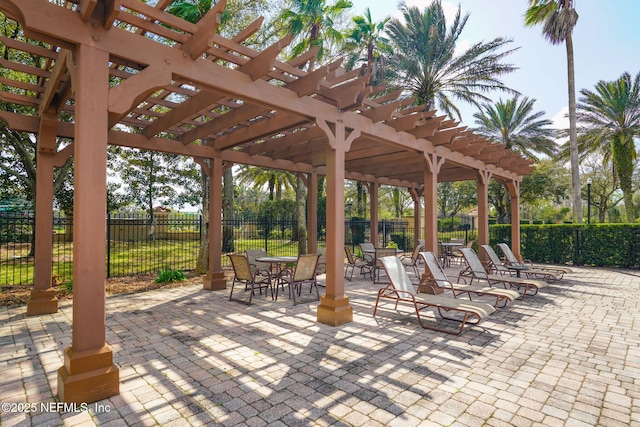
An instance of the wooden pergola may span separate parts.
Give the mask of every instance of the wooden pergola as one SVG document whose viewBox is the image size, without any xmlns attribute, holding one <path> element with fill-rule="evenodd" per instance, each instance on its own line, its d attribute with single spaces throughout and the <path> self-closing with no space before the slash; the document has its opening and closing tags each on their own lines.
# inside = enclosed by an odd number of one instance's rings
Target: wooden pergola
<svg viewBox="0 0 640 427">
<path fill-rule="evenodd" d="M 2 66 L 15 71 L 15 79 L 1 78 L 0 100 L 29 109 L 30 114 L 0 112 L 10 129 L 38 134 L 37 171 L 35 278 L 27 315 L 57 312 L 57 299 L 51 286 L 53 171 L 74 155 L 73 292 L 72 345 L 65 350 L 64 364 L 58 371 L 58 395 L 64 402 L 91 402 L 119 393 L 119 373 L 105 338 L 105 239 L 107 144 L 192 156 L 210 175 L 210 259 L 203 289 L 216 290 L 227 288 L 221 264 L 222 175 L 225 168 L 238 163 L 293 171 L 303 178 L 309 189 L 316 189 L 319 174 L 327 177 L 326 292 L 317 308 L 317 321 L 336 326 L 352 321 L 352 310 L 343 280 L 344 213 L 344 179 L 365 181 L 371 194 L 372 241 L 377 241 L 377 195 L 380 184 L 406 187 L 414 199 L 416 228 L 425 240 L 426 250 L 437 251 L 437 182 L 476 179 L 478 186 L 478 244 L 488 243 L 488 184 L 491 177 L 506 185 L 511 196 L 513 250 L 519 257 L 519 183 L 533 168 L 530 161 L 460 126 L 456 122 L 400 97 L 400 93 L 385 94 L 385 87 L 368 86 L 368 76 L 343 70 L 338 62 L 308 72 L 303 69 L 317 51 L 311 51 L 285 63 L 276 58 L 292 39 L 290 35 L 260 52 L 242 44 L 261 27 L 259 19 L 229 40 L 216 33 L 226 1 L 222 0 L 196 25 L 164 12 L 170 0 L 159 0 L 154 7 L 137 0 L 68 0 L 64 6 L 44 0 L 0 0 L 0 11 L 21 24 L 28 41 L 0 37 L 6 48 L 43 58 L 41 69 L 1 58 Z M 309 252 L 316 251 L 317 192 L 308 191 Z M 56 152 L 56 137 L 72 138 L 72 144 Z M 420 223 L 422 197 L 425 205 L 424 224 Z"/>
</svg>

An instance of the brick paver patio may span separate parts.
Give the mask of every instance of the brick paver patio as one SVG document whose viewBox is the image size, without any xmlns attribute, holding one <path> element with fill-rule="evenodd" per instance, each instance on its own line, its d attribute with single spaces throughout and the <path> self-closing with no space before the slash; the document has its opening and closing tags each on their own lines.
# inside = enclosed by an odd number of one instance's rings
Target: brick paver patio
<svg viewBox="0 0 640 427">
<path fill-rule="evenodd" d="M 421 329 L 407 307 L 396 313 L 388 302 L 376 318 L 372 317 L 377 286 L 363 280 L 346 284 L 354 312 L 354 321 L 339 328 L 317 323 L 314 303 L 295 307 L 288 298 L 274 302 L 260 298 L 250 307 L 228 301 L 228 292 L 205 292 L 198 285 L 107 298 L 107 342 L 113 347 L 115 364 L 120 367 L 121 394 L 71 412 L 56 406 L 57 370 L 63 362 L 63 350 L 71 344 L 71 301 L 61 302 L 58 314 L 26 317 L 26 306 L 0 308 L 0 398 L 3 405 L 0 420 L 2 426 L 24 425 L 115 426 L 127 425 L 320 426 L 483 426 L 640 426 L 640 323 L 639 307 L 640 271 L 587 268 L 574 268 L 574 273 L 535 296 L 498 310 L 479 326 L 470 326 L 460 337 Z"/>
</svg>

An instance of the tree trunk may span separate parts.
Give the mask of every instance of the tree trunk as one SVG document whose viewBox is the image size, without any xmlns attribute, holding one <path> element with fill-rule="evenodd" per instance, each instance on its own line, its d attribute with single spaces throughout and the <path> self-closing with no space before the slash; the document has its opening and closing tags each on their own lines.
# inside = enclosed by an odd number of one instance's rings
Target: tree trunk
<svg viewBox="0 0 640 427">
<path fill-rule="evenodd" d="M 366 195 L 364 187 L 364 183 L 358 181 L 356 182 L 357 192 L 357 201 L 356 205 L 357 209 L 357 215 L 360 219 L 365 217 L 365 199 Z"/>
<path fill-rule="evenodd" d="M 223 218 L 224 222 L 222 237 L 223 240 L 222 245 L 222 251 L 225 253 L 234 252 L 235 248 L 234 241 L 234 229 L 233 225 L 234 215 L 234 189 L 233 172 L 231 166 L 230 168 L 225 169 L 223 179 Z"/>
<path fill-rule="evenodd" d="M 579 168 L 579 158 L 578 143 L 576 123 L 576 105 L 575 82 L 574 59 L 572 39 L 572 35 L 570 33 L 566 39 L 567 64 L 568 76 L 568 86 L 569 122 L 570 132 L 569 136 L 570 144 L 570 161 L 572 181 L 572 214 L 573 222 L 579 224 L 583 223 L 583 218 L 580 181 Z"/>
<path fill-rule="evenodd" d="M 305 185 L 300 175 L 298 175 L 297 180 L 296 190 L 295 211 L 296 209 L 297 228 L 298 254 L 307 254 L 307 234 L 306 221 L 305 202 L 306 198 Z"/>
<path fill-rule="evenodd" d="M 202 206 L 202 226 L 200 232 L 200 246 L 196 264 L 195 273 L 199 275 L 207 272 L 209 263 L 209 214 L 209 192 L 210 180 L 204 169 L 201 168 Z"/>
</svg>

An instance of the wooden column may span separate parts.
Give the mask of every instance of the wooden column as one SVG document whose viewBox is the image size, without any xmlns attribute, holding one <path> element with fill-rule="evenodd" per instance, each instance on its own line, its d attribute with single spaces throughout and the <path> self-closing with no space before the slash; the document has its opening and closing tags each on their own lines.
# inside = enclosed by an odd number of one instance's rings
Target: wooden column
<svg viewBox="0 0 640 427">
<path fill-rule="evenodd" d="M 418 245 L 418 241 L 421 237 L 422 233 L 421 232 L 421 205 L 420 201 L 421 197 L 417 189 L 408 189 L 414 203 L 414 241 L 413 245 L 414 247 Z"/>
<path fill-rule="evenodd" d="M 209 267 L 204 279 L 203 289 L 208 290 L 221 290 L 226 289 L 226 281 L 221 263 L 222 221 L 222 199 L 223 177 L 223 163 L 220 155 L 211 159 L 210 175 L 209 231 Z"/>
<path fill-rule="evenodd" d="M 52 252 L 53 196 L 54 174 L 54 156 L 56 148 L 56 139 L 58 124 L 57 115 L 44 115 L 40 121 L 36 157 L 36 189 L 35 212 L 35 244 L 34 267 L 34 285 L 27 306 L 27 315 L 35 315 L 58 312 L 58 301 L 55 290 L 52 286 Z"/>
<path fill-rule="evenodd" d="M 479 170 L 477 172 L 477 188 L 478 210 L 478 246 L 485 244 L 489 244 L 488 215 L 489 211 L 488 198 L 488 190 L 489 182 L 492 176 L 491 172 Z M 485 251 L 480 251 L 479 257 L 486 257 Z"/>
<path fill-rule="evenodd" d="M 308 233 L 307 248 L 309 254 L 317 253 L 318 243 L 317 236 L 318 232 L 318 228 L 317 224 L 318 220 L 318 198 L 317 183 L 318 181 L 317 174 L 315 171 L 307 175 L 307 219 L 308 223 L 307 225 Z"/>
<path fill-rule="evenodd" d="M 328 144 L 326 151 L 327 191 L 326 221 L 327 233 L 326 242 L 327 246 L 326 257 L 326 293 L 321 298 L 321 302 L 317 311 L 317 320 L 321 323 L 336 326 L 353 321 L 353 310 L 349 303 L 349 299 L 344 290 L 344 202 L 345 154 L 349 149 L 354 139 L 360 136 L 360 131 L 353 131 L 347 136 L 346 128 L 342 122 L 331 124 L 318 118 L 317 125 L 326 133 Z"/>
<path fill-rule="evenodd" d="M 511 249 L 515 256 L 522 261 L 520 235 L 520 212 L 519 208 L 520 202 L 520 198 L 519 189 L 520 181 L 516 180 L 511 180 L 505 184 L 509 192 L 511 199 Z"/>
<path fill-rule="evenodd" d="M 105 340 L 106 330 L 105 289 L 106 267 L 106 197 L 108 124 L 109 54 L 93 46 L 79 45 L 76 52 L 77 82 L 75 89 L 76 118 L 74 152 L 73 295 L 72 344 L 64 352 L 64 364 L 58 371 L 58 396 L 62 402 L 92 402 L 119 394 L 119 370 L 113 363 L 112 350 Z"/>
<path fill-rule="evenodd" d="M 371 243 L 373 243 L 375 247 L 378 247 L 378 232 L 379 210 L 379 183 L 373 182 L 367 185 L 369 190 L 370 196 L 370 239 Z"/>
<path fill-rule="evenodd" d="M 438 254 L 437 217 L 437 175 L 444 163 L 445 159 L 434 153 L 424 153 L 425 162 L 424 183 L 425 215 L 424 229 L 425 245 L 424 250 Z"/>
</svg>

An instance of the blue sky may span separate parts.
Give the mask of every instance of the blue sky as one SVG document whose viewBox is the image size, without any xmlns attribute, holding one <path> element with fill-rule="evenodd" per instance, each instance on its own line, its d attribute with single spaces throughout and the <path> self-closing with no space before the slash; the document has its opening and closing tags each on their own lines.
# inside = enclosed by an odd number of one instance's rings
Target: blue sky
<svg viewBox="0 0 640 427">
<path fill-rule="evenodd" d="M 525 28 L 522 17 L 528 5 L 527 0 L 461 0 L 457 1 L 441 0 L 447 16 L 454 16 L 459 4 L 463 13 L 471 13 L 461 37 L 464 47 L 476 42 L 501 37 L 514 39 L 512 46 L 521 48 L 506 59 L 520 69 L 504 78 L 505 84 L 526 96 L 536 99 L 535 109 L 545 111 L 547 118 L 553 120 L 559 126 L 568 127 L 568 120 L 563 118 L 567 111 L 568 100 L 567 87 L 566 51 L 564 45 L 553 46 L 542 36 L 540 28 Z M 577 0 L 576 7 L 580 18 L 574 31 L 574 45 L 576 90 L 578 99 L 582 88 L 593 89 L 598 80 L 615 80 L 625 71 L 634 76 L 640 71 L 640 32 L 638 26 L 640 15 L 640 0 Z M 371 10 L 372 17 L 376 22 L 387 16 L 398 16 L 396 0 L 353 0 L 353 14 L 363 14 L 368 6 Z M 464 124 L 473 127 L 475 107 L 465 107 L 461 106 Z M 407 0 L 407 4 L 425 8 L 432 0 Z M 508 98 L 508 94 L 498 93 L 489 96 L 494 100 Z"/>
</svg>

